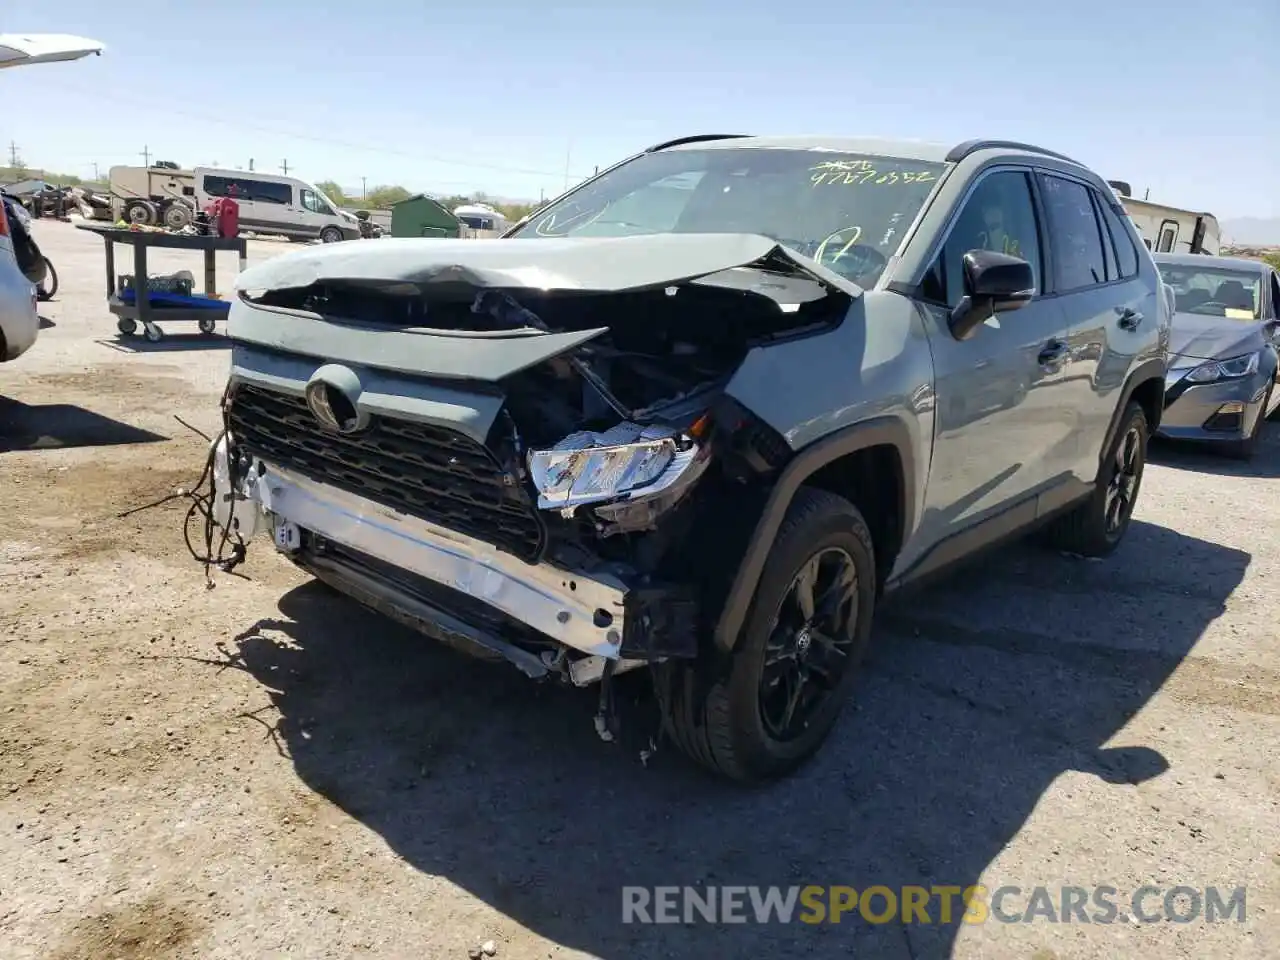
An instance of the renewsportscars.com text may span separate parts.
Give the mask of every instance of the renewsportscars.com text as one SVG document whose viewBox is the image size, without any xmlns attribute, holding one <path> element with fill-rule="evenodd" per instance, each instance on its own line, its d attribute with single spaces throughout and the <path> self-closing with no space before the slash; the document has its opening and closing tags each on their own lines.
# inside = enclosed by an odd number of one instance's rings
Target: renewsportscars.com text
<svg viewBox="0 0 1280 960">
<path fill-rule="evenodd" d="M 923 924 L 980 923 L 1109 923 L 1137 921 L 1143 923 L 1245 922 L 1247 890 L 1243 887 L 1144 886 L 1127 893 L 1111 886 L 998 887 L 946 885 L 889 887 L 878 885 L 860 889 L 849 886 L 789 886 L 651 887 L 629 886 L 622 888 L 622 922 L 627 924 L 792 923 L 821 924 L 847 922 Z"/>
</svg>

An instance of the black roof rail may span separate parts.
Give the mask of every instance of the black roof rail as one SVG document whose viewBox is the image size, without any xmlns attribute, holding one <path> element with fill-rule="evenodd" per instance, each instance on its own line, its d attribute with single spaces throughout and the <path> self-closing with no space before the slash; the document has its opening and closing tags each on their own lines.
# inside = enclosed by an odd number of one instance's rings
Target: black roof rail
<svg viewBox="0 0 1280 960">
<path fill-rule="evenodd" d="M 1011 149 L 1037 153 L 1059 159 L 1080 166 L 1084 166 L 1072 158 L 1056 152 L 1033 145 L 1015 141 L 975 139 L 958 144 L 949 151 L 945 158 L 946 162 L 958 162 L 975 152 L 986 149 Z"/>
<path fill-rule="evenodd" d="M 697 134 L 678 138 L 663 142 L 646 149 L 643 153 L 652 153 L 676 146 L 692 143 L 707 141 L 741 138 L 752 136 L 748 134 Z"/>
</svg>

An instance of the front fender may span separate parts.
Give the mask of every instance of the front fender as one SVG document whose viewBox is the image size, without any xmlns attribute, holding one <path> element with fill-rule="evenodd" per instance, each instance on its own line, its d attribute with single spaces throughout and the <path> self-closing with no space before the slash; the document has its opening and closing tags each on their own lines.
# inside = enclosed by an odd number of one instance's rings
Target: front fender
<svg viewBox="0 0 1280 960">
<path fill-rule="evenodd" d="M 726 598 L 714 635 L 717 647 L 724 652 L 732 651 L 737 643 L 766 562 L 787 511 L 798 490 L 816 471 L 840 458 L 870 447 L 888 444 L 897 450 L 902 467 L 900 498 L 902 509 L 900 543 L 915 528 L 917 479 L 912 433 L 905 421 L 896 417 L 881 417 L 844 428 L 799 451 L 781 472 L 770 493 Z"/>
</svg>

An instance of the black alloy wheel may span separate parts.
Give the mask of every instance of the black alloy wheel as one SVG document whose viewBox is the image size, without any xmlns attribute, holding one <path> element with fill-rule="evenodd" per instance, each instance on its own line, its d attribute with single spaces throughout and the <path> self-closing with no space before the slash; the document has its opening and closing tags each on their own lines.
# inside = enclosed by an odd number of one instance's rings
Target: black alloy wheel
<svg viewBox="0 0 1280 960">
<path fill-rule="evenodd" d="M 1116 536 L 1123 530 L 1133 512 L 1142 472 L 1144 439 L 1141 427 L 1136 424 L 1131 424 L 1116 449 L 1111 468 L 1111 474 L 1105 498 L 1105 529 L 1108 537 Z"/>
<path fill-rule="evenodd" d="M 858 615 L 858 573 L 852 557 L 841 547 L 829 547 L 815 554 L 799 569 L 782 601 L 766 646 L 759 688 L 761 721 L 769 736 L 780 742 L 792 741 L 805 732 L 813 716 L 841 689 L 840 680 L 847 668 L 855 644 Z"/>
</svg>

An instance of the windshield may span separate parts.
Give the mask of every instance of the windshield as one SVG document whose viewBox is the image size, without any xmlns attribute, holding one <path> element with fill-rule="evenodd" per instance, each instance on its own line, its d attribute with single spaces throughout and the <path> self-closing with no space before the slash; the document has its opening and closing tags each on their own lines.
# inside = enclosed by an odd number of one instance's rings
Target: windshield
<svg viewBox="0 0 1280 960">
<path fill-rule="evenodd" d="M 1159 267 L 1163 280 L 1174 289 L 1177 312 L 1244 320 L 1258 320 L 1261 316 L 1262 296 L 1261 275 L 1253 272 L 1160 263 Z"/>
<path fill-rule="evenodd" d="M 718 149 L 678 149 L 642 155 L 543 209 L 510 236 L 514 238 L 565 237 L 609 237 L 664 233 L 747 233 L 764 235 L 818 262 L 862 286 L 873 286 L 944 170 L 945 164 L 899 158 L 793 149 L 724 148 Z"/>
</svg>

